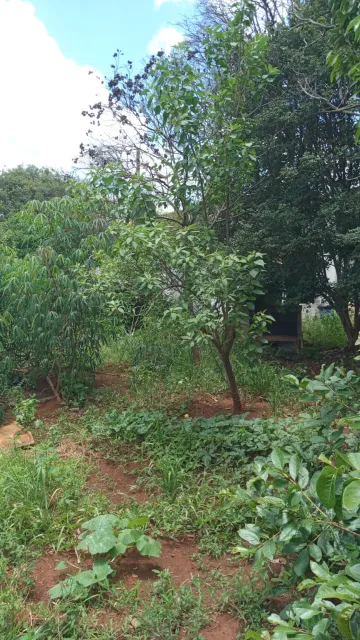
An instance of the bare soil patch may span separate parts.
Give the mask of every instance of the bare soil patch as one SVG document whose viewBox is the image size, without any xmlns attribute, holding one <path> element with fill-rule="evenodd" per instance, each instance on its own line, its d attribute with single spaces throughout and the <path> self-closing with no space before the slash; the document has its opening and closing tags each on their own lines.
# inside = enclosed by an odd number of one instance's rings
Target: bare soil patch
<svg viewBox="0 0 360 640">
<path fill-rule="evenodd" d="M 231 395 L 226 391 L 224 391 L 219 394 L 209 394 L 211 393 L 198 394 L 190 403 L 188 412 L 190 416 L 195 418 L 200 417 L 210 418 L 219 415 L 233 415 L 233 403 Z M 243 413 L 247 413 L 247 419 L 266 417 L 271 414 L 271 409 L 268 403 L 264 401 L 257 401 L 244 406 Z"/>
<path fill-rule="evenodd" d="M 239 621 L 232 617 L 230 614 L 225 613 L 218 616 L 212 624 L 208 627 L 202 630 L 202 634 L 205 640 L 236 640 L 238 634 L 240 630 L 240 625 Z"/>
<path fill-rule="evenodd" d="M 136 483 L 136 475 L 126 473 L 134 470 L 133 465 L 128 465 L 124 468 L 121 464 L 117 464 L 99 457 L 94 461 L 98 468 L 91 475 L 87 483 L 87 487 L 93 490 L 97 490 L 101 491 L 115 504 L 120 504 L 131 497 L 138 502 L 145 502 L 148 498 L 146 493 L 137 488 Z"/>
</svg>

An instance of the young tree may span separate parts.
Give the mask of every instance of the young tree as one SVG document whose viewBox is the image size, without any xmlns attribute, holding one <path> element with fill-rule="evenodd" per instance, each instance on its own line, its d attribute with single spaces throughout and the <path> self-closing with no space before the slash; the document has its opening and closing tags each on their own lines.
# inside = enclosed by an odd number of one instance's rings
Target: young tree
<svg viewBox="0 0 360 640">
<path fill-rule="evenodd" d="M 275 70 L 266 61 L 267 39 L 261 35 L 249 35 L 248 30 L 252 9 L 246 2 L 236 11 L 225 28 L 211 27 L 202 37 L 201 52 L 184 43 L 174 49 L 169 57 L 160 52 L 149 60 L 142 73 L 133 74 L 131 63 L 126 70 L 120 68 L 120 54 L 115 54 L 114 77 L 109 82 L 109 105 L 98 104 L 88 113 L 94 123 L 109 111 L 119 124 L 119 134 L 107 145 L 83 147 L 83 152 L 91 157 L 93 162 L 105 168 L 100 173 L 98 185 L 112 186 L 115 197 L 123 202 L 123 196 L 137 200 L 133 193 L 145 195 L 155 204 L 157 213 L 186 227 L 200 219 L 207 227 L 221 221 L 228 232 L 235 200 L 234 185 L 249 178 L 254 160 L 254 155 L 249 137 L 249 123 L 245 109 L 248 96 L 258 99 L 264 86 L 274 78 Z M 115 157 L 119 162 L 117 171 L 113 163 Z M 112 164 L 107 170 L 109 159 Z"/>
<path fill-rule="evenodd" d="M 242 404 L 231 361 L 231 351 L 238 336 L 247 340 L 253 350 L 260 350 L 259 341 L 271 319 L 264 314 L 255 315 L 249 327 L 249 314 L 253 311 L 255 298 L 263 292 L 258 282 L 264 265 L 261 255 L 256 253 L 243 257 L 225 251 L 215 244 L 213 236 L 208 231 L 191 228 L 174 231 L 167 223 L 158 223 L 135 226 L 117 222 L 110 228 L 115 237 L 111 256 L 103 254 L 100 269 L 100 281 L 107 284 L 110 294 L 116 287 L 121 293 L 113 300 L 123 311 L 127 300 L 144 293 L 152 295 L 154 305 L 160 298 L 166 301 L 167 307 L 163 315 L 163 321 L 171 326 L 181 339 L 191 346 L 206 341 L 211 342 L 217 350 L 224 367 L 232 396 L 235 414 L 242 412 Z"/>
</svg>

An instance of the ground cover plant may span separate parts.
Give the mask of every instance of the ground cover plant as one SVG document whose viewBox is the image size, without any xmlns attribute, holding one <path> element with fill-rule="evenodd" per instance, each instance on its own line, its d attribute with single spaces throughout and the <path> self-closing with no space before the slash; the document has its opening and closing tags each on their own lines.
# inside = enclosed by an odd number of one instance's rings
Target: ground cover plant
<svg viewBox="0 0 360 640">
<path fill-rule="evenodd" d="M 107 99 L 84 111 L 94 125 L 110 114 L 114 125 L 108 135 L 81 147 L 81 157 L 90 163 L 82 177 L 72 178 L 48 169 L 20 168 L 0 173 L 0 422 L 33 433 L 34 445 L 4 438 L 0 450 L 0 638 L 7 640 L 332 640 L 360 639 L 360 377 L 355 356 L 360 325 L 359 223 L 358 68 L 359 15 L 354 2 L 256 0 L 234 3 L 199 0 L 194 16 L 184 27 L 187 38 L 168 54 L 160 50 L 141 66 L 122 68 L 120 51 L 114 54 L 111 79 L 106 81 Z M 264 337 L 272 320 L 265 307 L 292 309 L 321 295 L 335 311 L 304 322 L 305 349 L 298 354 L 275 353 Z"/>
</svg>

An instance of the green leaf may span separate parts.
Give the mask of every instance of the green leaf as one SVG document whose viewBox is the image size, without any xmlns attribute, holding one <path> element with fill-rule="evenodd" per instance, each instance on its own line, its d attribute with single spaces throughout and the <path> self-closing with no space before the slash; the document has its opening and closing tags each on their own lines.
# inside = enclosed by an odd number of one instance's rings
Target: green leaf
<svg viewBox="0 0 360 640">
<path fill-rule="evenodd" d="M 293 568 L 296 575 L 300 577 L 300 576 L 304 574 L 309 564 L 309 552 L 307 548 L 304 548 L 298 555 L 295 561 Z"/>
<path fill-rule="evenodd" d="M 300 469 L 300 461 L 297 455 L 293 455 L 290 459 L 289 464 L 289 471 L 290 475 L 293 480 L 296 480 L 297 477 Z"/>
<path fill-rule="evenodd" d="M 247 529 L 240 529 L 239 532 L 240 537 L 252 545 L 257 545 L 261 542 L 258 536 L 253 530 Z"/>
<path fill-rule="evenodd" d="M 96 531 L 88 535 L 81 541 L 77 547 L 77 549 L 84 549 L 88 548 L 90 554 L 94 555 L 95 554 L 107 553 L 116 545 L 117 539 L 111 529 L 105 528 Z"/>
<path fill-rule="evenodd" d="M 345 573 L 349 576 L 356 580 L 358 582 L 360 582 L 360 564 L 356 564 L 354 565 L 346 565 L 345 569 Z"/>
<path fill-rule="evenodd" d="M 139 538 L 143 535 L 143 532 L 136 529 L 126 529 L 122 531 L 121 531 L 118 537 L 118 542 L 126 546 L 135 544 Z"/>
<path fill-rule="evenodd" d="M 60 583 L 59 583 L 49 590 L 49 594 L 52 599 L 56 599 L 60 598 L 65 597 L 74 593 L 78 587 L 78 585 L 74 577 L 72 577 Z"/>
<path fill-rule="evenodd" d="M 337 618 L 337 625 L 340 632 L 342 636 L 348 640 L 355 640 L 352 630 L 351 625 L 351 619 L 356 610 L 354 607 L 350 606 L 342 609 Z"/>
<path fill-rule="evenodd" d="M 64 561 L 60 561 L 62 562 L 59 562 L 57 566 L 56 565 L 55 570 L 60 570 L 58 571 L 66 570 L 67 566 L 67 565 Z"/>
<path fill-rule="evenodd" d="M 321 565 L 316 562 L 312 561 L 310 561 L 310 567 L 313 573 L 318 577 L 325 580 L 329 579 L 330 575 L 327 565 L 324 563 Z"/>
<path fill-rule="evenodd" d="M 283 542 L 287 542 L 289 541 L 297 535 L 299 534 L 299 530 L 297 525 L 294 523 L 290 523 L 284 527 L 281 532 L 279 538 L 279 540 Z"/>
<path fill-rule="evenodd" d="M 100 581 L 104 579 L 113 572 L 113 570 L 106 559 L 96 559 L 93 565 L 93 571 L 98 581 L 99 580 Z"/>
<path fill-rule="evenodd" d="M 322 470 L 317 480 L 316 485 L 316 490 L 322 504 L 327 508 L 334 508 L 336 501 L 335 492 L 335 488 L 337 473 L 336 469 L 329 466 L 325 466 Z"/>
<path fill-rule="evenodd" d="M 300 488 L 303 489 L 308 485 L 309 481 L 309 473 L 306 467 L 302 466 L 301 466 L 298 473 L 298 479 L 297 481 Z"/>
<path fill-rule="evenodd" d="M 360 480 L 356 480 L 350 483 L 344 490 L 342 498 L 342 503 L 344 508 L 348 510 L 354 509 L 358 507 L 360 503 Z"/>
<path fill-rule="evenodd" d="M 94 518 L 88 521 L 81 525 L 81 528 L 88 530 L 95 531 L 99 529 L 112 528 L 117 525 L 122 528 L 126 527 L 128 524 L 128 520 L 121 520 L 113 514 L 104 514 L 106 515 L 101 515 Z"/>
<path fill-rule="evenodd" d="M 313 543 L 309 545 L 309 551 L 310 555 L 316 562 L 320 562 L 322 558 L 322 553 L 321 549 L 315 544 Z"/>
<path fill-rule="evenodd" d="M 276 545 L 275 540 L 267 540 L 263 546 L 262 549 L 263 554 L 267 559 L 272 560 L 275 554 L 276 550 Z"/>
<path fill-rule="evenodd" d="M 154 540 L 147 535 L 143 535 L 136 541 L 136 546 L 141 555 L 155 557 L 159 557 L 161 552 L 161 546 L 159 542 Z"/>
<path fill-rule="evenodd" d="M 347 454 L 347 457 L 351 465 L 352 465 L 355 470 L 360 471 L 360 453 L 356 452 L 352 452 Z"/>
<path fill-rule="evenodd" d="M 284 467 L 285 460 L 284 453 L 280 448 L 277 447 L 272 451 L 271 456 L 271 460 L 275 468 L 279 469 L 283 469 Z"/>
<path fill-rule="evenodd" d="M 92 585 L 97 583 L 97 579 L 93 571 L 92 570 L 88 570 L 78 573 L 74 578 L 78 584 L 82 585 L 80 586 L 88 587 Z"/>
</svg>

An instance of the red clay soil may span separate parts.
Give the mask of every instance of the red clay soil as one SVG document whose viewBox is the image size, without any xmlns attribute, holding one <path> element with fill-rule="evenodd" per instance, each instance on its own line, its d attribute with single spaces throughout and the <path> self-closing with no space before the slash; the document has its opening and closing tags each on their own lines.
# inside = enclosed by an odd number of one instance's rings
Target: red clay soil
<svg viewBox="0 0 360 640">
<path fill-rule="evenodd" d="M 208 627 L 202 630 L 201 633 L 205 640 L 236 640 L 238 634 L 240 630 L 240 625 L 239 621 L 234 618 L 229 614 L 224 613 L 218 616 L 212 624 Z"/>
<path fill-rule="evenodd" d="M 233 412 L 233 402 L 231 396 L 228 392 L 225 391 L 219 394 L 212 394 L 208 393 L 204 394 L 200 394 L 195 397 L 190 404 L 188 414 L 192 417 L 201 417 L 210 418 L 219 415 L 229 414 L 230 416 Z M 266 402 L 255 402 L 244 406 L 243 413 L 246 413 L 248 419 L 265 417 L 271 415 L 271 410 L 269 404 Z"/>
<path fill-rule="evenodd" d="M 125 471 L 134 471 L 133 465 L 126 465 L 125 469 L 120 465 L 100 458 L 94 461 L 97 465 L 98 469 L 92 473 L 87 482 L 87 487 L 93 490 L 97 490 L 103 492 L 115 505 L 120 504 L 127 500 L 132 498 L 138 502 L 145 502 L 148 498 L 145 492 L 139 490 L 136 486 L 136 476 L 132 474 L 130 475 Z"/>
<path fill-rule="evenodd" d="M 250 568 L 238 561 L 234 564 L 228 556 L 216 560 L 206 556 L 202 558 L 200 570 L 193 558 L 194 554 L 198 553 L 198 548 L 193 539 L 189 537 L 180 541 L 161 540 L 162 550 L 159 558 L 142 557 L 136 549 L 132 549 L 124 556 L 119 557 L 111 564 L 116 572 L 112 579 L 115 582 L 121 580 L 128 589 L 140 582 L 145 583 L 154 581 L 158 578 L 154 571 L 161 571 L 168 569 L 171 573 L 174 583 L 177 587 L 191 580 L 193 576 L 200 576 L 208 571 L 216 569 L 220 570 L 226 575 L 234 575 L 241 567 L 247 577 Z M 33 602 L 48 601 L 48 592 L 54 585 L 63 580 L 69 575 L 81 570 L 92 568 L 92 558 L 81 553 L 79 565 L 75 552 L 49 553 L 35 561 L 33 574 L 35 585 L 29 598 Z M 56 566 L 62 561 L 69 563 L 65 570 L 56 571 Z"/>
<path fill-rule="evenodd" d="M 95 376 L 95 388 L 100 388 L 109 387 L 119 392 L 128 390 L 128 369 L 129 365 L 126 363 L 114 363 L 98 370 Z"/>
</svg>

